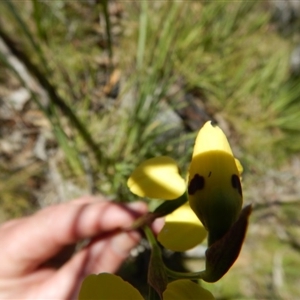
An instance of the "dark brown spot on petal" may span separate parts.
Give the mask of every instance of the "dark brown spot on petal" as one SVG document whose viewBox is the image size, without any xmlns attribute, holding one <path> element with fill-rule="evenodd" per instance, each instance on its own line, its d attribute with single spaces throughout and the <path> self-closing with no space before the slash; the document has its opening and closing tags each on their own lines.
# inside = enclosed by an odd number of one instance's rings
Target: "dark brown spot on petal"
<svg viewBox="0 0 300 300">
<path fill-rule="evenodd" d="M 195 174 L 195 175 L 191 181 L 190 182 L 188 188 L 188 194 L 191 195 L 195 194 L 197 191 L 203 189 L 204 185 L 204 177 L 197 174 Z"/>
<path fill-rule="evenodd" d="M 216 121 L 217 120 L 212 120 L 211 123 L 212 126 L 215 127 L 218 125 Z"/>
<path fill-rule="evenodd" d="M 231 181 L 233 188 L 237 189 L 240 195 L 242 196 L 242 189 L 240 181 L 239 176 L 235 174 L 233 174 L 231 178 Z"/>
</svg>

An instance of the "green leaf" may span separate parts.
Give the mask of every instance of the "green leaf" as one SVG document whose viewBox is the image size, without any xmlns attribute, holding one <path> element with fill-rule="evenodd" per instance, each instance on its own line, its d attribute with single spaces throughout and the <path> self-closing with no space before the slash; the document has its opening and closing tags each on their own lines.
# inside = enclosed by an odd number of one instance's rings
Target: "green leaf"
<svg viewBox="0 0 300 300">
<path fill-rule="evenodd" d="M 158 294 L 162 300 L 162 295 L 165 290 L 168 283 L 168 279 L 162 258 L 161 253 L 161 251 L 151 230 L 149 227 L 144 227 L 144 231 L 150 244 L 152 249 L 149 263 L 148 276 L 148 282 Z"/>
</svg>

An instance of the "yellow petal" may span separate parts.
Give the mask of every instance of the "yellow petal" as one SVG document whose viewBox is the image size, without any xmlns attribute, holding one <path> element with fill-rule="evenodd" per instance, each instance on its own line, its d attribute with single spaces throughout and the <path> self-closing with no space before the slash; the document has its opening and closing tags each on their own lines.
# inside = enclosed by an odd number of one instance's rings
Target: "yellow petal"
<svg viewBox="0 0 300 300">
<path fill-rule="evenodd" d="M 214 150 L 218 150 L 226 152 L 231 155 L 233 155 L 230 146 L 226 137 L 222 130 L 216 125 L 212 125 L 212 121 L 209 121 L 205 123 L 205 124 L 200 130 L 197 136 L 193 152 L 193 157 L 205 152 Z"/>
<path fill-rule="evenodd" d="M 202 242 L 207 236 L 207 232 L 198 218 L 192 210 L 188 204 L 185 204 L 166 217 L 165 224 L 161 231 L 159 233 L 157 238 L 160 243 L 166 248 L 171 250 L 180 252 L 188 250 L 196 246 Z"/>
<path fill-rule="evenodd" d="M 203 288 L 199 285 L 189 280 L 185 279 L 180 279 L 182 280 L 177 280 L 172 282 L 168 284 L 166 289 L 163 294 L 163 299 L 166 300 L 193 300 L 197 299 L 202 300 L 213 300 L 215 299 L 213 295 L 207 290 Z"/>
<path fill-rule="evenodd" d="M 243 172 L 243 167 L 239 160 L 235 158 L 235 162 L 240 176 L 240 178 Z"/>
<path fill-rule="evenodd" d="M 209 233 L 209 244 L 222 237 L 237 219 L 242 207 L 242 190 L 237 165 L 226 137 L 220 128 L 208 122 L 204 126 L 199 132 L 194 149 L 192 161 L 190 167 L 189 174 L 188 193 L 190 206 L 205 226 Z"/>
<path fill-rule="evenodd" d="M 102 273 L 98 275 L 90 275 L 85 278 L 82 284 L 79 295 L 79 300 L 95 299 L 104 300 L 117 300 L 115 299 L 130 300 L 134 299 L 137 300 L 144 300 L 139 291 L 132 286 L 127 282 L 126 282 L 120 277 L 112 274 L 106 273 Z"/>
<path fill-rule="evenodd" d="M 186 184 L 183 178 L 180 176 L 178 167 L 176 163 L 172 158 L 164 156 L 156 157 L 145 161 L 136 168 L 128 180 L 127 185 L 131 192 L 141 197 L 158 198 L 158 199 L 171 200 L 175 199 L 179 197 L 185 192 L 186 188 Z"/>
</svg>

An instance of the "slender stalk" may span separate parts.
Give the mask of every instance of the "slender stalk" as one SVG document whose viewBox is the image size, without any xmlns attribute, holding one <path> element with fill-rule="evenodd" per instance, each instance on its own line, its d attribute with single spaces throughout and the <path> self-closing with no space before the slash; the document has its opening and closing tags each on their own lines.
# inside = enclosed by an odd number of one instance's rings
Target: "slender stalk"
<svg viewBox="0 0 300 300">
<path fill-rule="evenodd" d="M 174 271 L 166 267 L 165 268 L 166 272 L 168 276 L 169 277 L 175 279 L 188 279 L 193 280 L 202 279 L 205 272 L 204 270 L 199 272 L 180 272 Z"/>
<path fill-rule="evenodd" d="M 144 226 L 143 229 L 143 230 L 150 245 L 152 249 L 157 247 L 157 243 L 155 238 L 151 230 L 148 226 Z"/>
<path fill-rule="evenodd" d="M 147 33 L 147 22 L 148 20 L 147 15 L 147 11 L 148 5 L 147 1 L 141 1 L 141 10 L 139 24 L 139 35 L 138 39 L 137 56 L 137 69 L 139 70 L 142 68 L 143 64 L 143 63 L 145 48 Z"/>
<path fill-rule="evenodd" d="M 104 164 L 108 163 L 107 158 L 104 159 L 104 155 L 97 144 L 94 140 L 90 133 L 78 117 L 63 99 L 59 95 L 56 89 L 44 75 L 38 67 L 32 63 L 28 56 L 17 48 L 12 40 L 0 29 L 0 36 L 4 41 L 9 48 L 13 55 L 15 55 L 26 67 L 31 74 L 33 74 L 39 83 L 47 93 L 53 104 L 57 107 L 67 116 L 70 121 L 78 131 L 82 138 L 94 154 L 98 164 L 104 166 Z M 42 110 L 47 114 L 51 114 L 51 109 L 49 105 L 46 105 Z"/>
<path fill-rule="evenodd" d="M 6 0 L 2 2 L 4 3 L 9 10 L 17 22 L 19 26 L 19 27 L 24 33 L 26 37 L 37 54 L 40 60 L 41 64 L 44 68 L 48 75 L 50 72 L 47 61 L 42 50 L 40 46 L 35 40 L 26 23 L 22 18 L 20 14 L 11 0 Z"/>
<path fill-rule="evenodd" d="M 102 0 L 101 3 L 103 7 L 103 11 L 105 19 L 106 27 L 106 34 L 108 47 L 108 51 L 110 62 L 111 66 L 112 65 L 113 53 L 112 47 L 111 30 L 111 26 L 109 14 L 108 7 L 108 0 Z"/>
</svg>

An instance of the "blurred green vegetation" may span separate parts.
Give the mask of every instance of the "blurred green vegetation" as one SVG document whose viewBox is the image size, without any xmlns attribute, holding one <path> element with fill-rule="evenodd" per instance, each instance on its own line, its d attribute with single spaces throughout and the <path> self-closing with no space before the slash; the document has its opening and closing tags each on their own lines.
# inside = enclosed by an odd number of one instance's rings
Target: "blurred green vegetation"
<svg viewBox="0 0 300 300">
<path fill-rule="evenodd" d="M 4 54 L 0 54 L 0 65 L 8 70 L 30 91 L 33 100 L 49 121 L 57 144 L 65 152 L 59 168 L 63 177 L 94 193 L 102 193 L 120 201 L 130 201 L 136 198 L 130 194 L 126 186 L 126 180 L 133 169 L 141 160 L 158 155 L 169 155 L 178 160 L 181 169 L 185 174 L 192 150 L 195 128 L 187 128 L 178 113 L 188 105 L 188 96 L 200 105 L 199 124 L 210 118 L 215 119 L 224 125 L 235 152 L 245 168 L 244 183 L 246 202 L 253 200 L 250 187 L 266 178 L 266 170 L 280 171 L 281 166 L 289 164 L 291 158 L 300 151 L 300 86 L 297 79 L 289 74 L 289 61 L 294 39 L 290 37 L 282 37 L 272 22 L 272 12 L 266 1 L 215 1 L 205 2 L 183 1 L 98 2 L 90 1 L 0 1 L 1 17 L 0 36 L 8 36 L 21 54 L 20 58 L 49 97 L 49 102 L 45 104 L 24 80 Z M 220 299 L 255 298 L 290 299 L 300 295 L 300 291 L 297 285 L 297 267 L 300 263 L 297 250 L 279 239 L 276 232 L 268 229 L 265 236 L 259 236 L 258 231 L 250 228 L 245 266 L 234 269 L 218 283 L 208 288 Z M 42 173 L 40 168 L 33 168 L 19 175 L 3 168 L 1 176 L 1 209 L 12 217 L 29 212 L 35 204 L 28 188 L 21 186 L 32 176 L 38 176 Z M 282 262 L 286 275 L 282 293 L 272 287 L 273 254 L 279 252 L 283 257 Z M 274 225 L 269 219 L 265 222 L 254 213 L 253 221 L 257 226 Z M 295 211 L 286 209 L 284 222 L 288 223 Z M 109 87 L 110 79 L 116 74 L 118 81 Z M 0 85 L 7 85 L 5 75 L 1 80 Z M 92 183 L 86 179 L 87 172 L 91 173 Z M 261 198 L 254 201 L 264 204 L 267 199 Z M 253 247 L 255 254 L 248 254 Z M 88 170 L 84 161 L 88 161 Z"/>
</svg>

